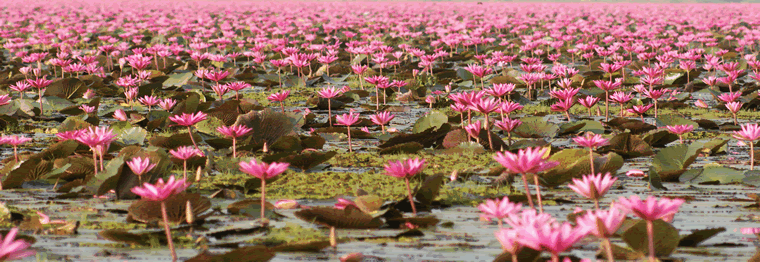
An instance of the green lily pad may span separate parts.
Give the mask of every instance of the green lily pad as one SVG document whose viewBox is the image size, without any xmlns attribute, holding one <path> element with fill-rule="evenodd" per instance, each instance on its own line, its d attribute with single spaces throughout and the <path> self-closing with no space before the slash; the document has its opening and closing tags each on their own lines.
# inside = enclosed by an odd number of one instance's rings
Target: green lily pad
<svg viewBox="0 0 760 262">
<path fill-rule="evenodd" d="M 711 163 L 706 165 L 701 169 L 692 169 L 685 172 L 679 177 L 679 182 L 698 183 L 716 182 L 723 184 L 742 182 L 745 177 L 745 172 L 740 170 L 735 169 L 722 166 L 718 164 Z"/>
<path fill-rule="evenodd" d="M 125 145 L 143 145 L 148 132 L 146 130 L 139 127 L 132 127 L 121 132 L 121 135 L 118 136 L 117 141 Z"/>
<path fill-rule="evenodd" d="M 721 227 L 717 228 L 696 230 L 690 234 L 682 237 L 679 242 L 678 247 L 695 247 L 706 240 L 713 237 L 718 234 L 726 231 L 726 227 Z"/>
<path fill-rule="evenodd" d="M 523 124 L 516 128 L 513 132 L 521 137 L 526 138 L 551 138 L 555 137 L 560 129 L 560 127 L 555 124 L 547 122 L 543 117 L 527 117 L 521 119 Z"/>
<path fill-rule="evenodd" d="M 690 146 L 685 144 L 680 144 L 678 145 L 672 146 L 661 149 L 653 158 L 652 167 L 663 181 L 677 181 L 679 176 L 687 170 L 687 169 L 694 161 L 699 154 L 699 150 L 701 150 L 701 145 Z"/>
<path fill-rule="evenodd" d="M 664 256 L 668 256 L 673 253 L 679 244 L 680 236 L 677 229 L 671 225 L 671 224 L 661 220 L 653 221 L 655 254 L 659 257 Z M 643 253 L 648 254 L 648 239 L 646 221 L 641 220 L 623 233 L 622 239 L 634 250 Z"/>
<path fill-rule="evenodd" d="M 599 148 L 598 152 L 614 152 L 626 158 L 633 158 L 637 157 L 653 155 L 654 153 L 649 145 L 644 140 L 639 137 L 628 132 L 616 135 L 609 140 L 609 145 L 605 146 Z"/>
<path fill-rule="evenodd" d="M 443 113 L 439 111 L 431 111 L 424 116 L 419 118 L 414 124 L 412 128 L 412 133 L 420 133 L 431 128 L 440 128 L 444 124 L 448 122 L 448 117 Z"/>
</svg>

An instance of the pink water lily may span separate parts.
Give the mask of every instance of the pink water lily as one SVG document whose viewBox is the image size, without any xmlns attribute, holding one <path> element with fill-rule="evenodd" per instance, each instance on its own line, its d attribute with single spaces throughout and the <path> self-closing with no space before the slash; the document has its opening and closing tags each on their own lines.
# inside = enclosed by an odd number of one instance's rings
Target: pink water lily
<svg viewBox="0 0 760 262">
<path fill-rule="evenodd" d="M 533 203 L 526 175 L 529 174 L 534 174 L 534 182 L 536 186 L 539 206 L 542 213 L 543 211 L 541 197 L 539 186 L 538 178 L 537 174 L 560 164 L 559 162 L 553 161 L 546 161 L 548 156 L 548 148 L 528 148 L 526 149 L 520 149 L 516 155 L 510 152 L 497 152 L 493 158 L 503 166 L 504 166 L 509 173 L 518 173 L 522 174 L 522 178 L 524 183 L 527 197 L 531 208 L 533 208 Z"/>
<path fill-rule="evenodd" d="M 413 212 L 416 217 L 417 212 L 412 195 L 411 190 L 409 179 L 413 176 L 420 172 L 425 166 L 426 161 L 423 159 L 416 158 L 414 159 L 408 159 L 404 161 L 389 161 L 384 167 L 387 175 L 399 178 L 404 178 L 408 195 L 408 199 L 411 205 Z"/>
<path fill-rule="evenodd" d="M 142 197 L 144 199 L 151 201 L 157 201 L 161 203 L 161 209 L 166 236 L 173 260 L 176 261 L 177 257 L 174 247 L 171 234 L 165 202 L 165 200 L 173 195 L 180 193 L 186 189 L 188 185 L 184 179 L 176 180 L 174 176 L 171 176 L 166 182 L 161 178 L 159 178 L 157 183 L 155 184 L 144 183 L 142 187 L 135 187 L 131 189 L 131 192 Z"/>
<path fill-rule="evenodd" d="M 240 170 L 245 173 L 260 179 L 261 181 L 261 222 L 262 226 L 266 226 L 268 223 L 265 218 L 266 200 L 265 202 L 266 194 L 266 180 L 273 178 L 277 176 L 286 171 L 289 166 L 289 163 L 281 163 L 275 162 L 271 163 L 257 162 L 254 158 L 248 162 L 243 161 L 239 162 Z"/>
</svg>

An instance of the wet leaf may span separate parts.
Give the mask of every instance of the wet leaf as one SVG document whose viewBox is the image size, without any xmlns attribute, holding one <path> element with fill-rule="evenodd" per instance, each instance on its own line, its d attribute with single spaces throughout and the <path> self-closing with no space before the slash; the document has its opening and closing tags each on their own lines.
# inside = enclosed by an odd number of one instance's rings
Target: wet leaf
<svg viewBox="0 0 760 262">
<path fill-rule="evenodd" d="M 237 215 L 243 215 L 249 217 L 260 217 L 261 211 L 261 199 L 246 199 L 244 200 L 238 201 L 228 205 L 227 209 L 230 214 Z M 274 205 L 268 202 L 265 202 L 265 216 L 268 218 L 278 218 L 283 216 L 276 213 Z"/>
<path fill-rule="evenodd" d="M 337 209 L 330 207 L 313 207 L 313 208 L 301 210 L 294 213 L 296 217 L 307 222 L 343 229 L 374 229 L 378 228 L 383 224 L 381 220 L 363 212 L 356 208 L 348 207 L 344 209 Z"/>
<path fill-rule="evenodd" d="M 424 147 L 420 143 L 414 142 L 409 142 L 407 143 L 399 144 L 389 147 L 381 149 L 378 153 L 379 155 L 396 154 L 414 154 L 423 149 Z"/>
<path fill-rule="evenodd" d="M 432 203 L 438 196 L 441 188 L 443 185 L 444 176 L 441 174 L 431 176 L 427 177 L 420 185 L 416 192 L 415 191 L 414 197 L 419 203 L 425 206 L 429 207 Z"/>
<path fill-rule="evenodd" d="M 117 141 L 125 145 L 143 145 L 148 132 L 146 130 L 139 127 L 135 127 L 124 130 L 120 133 L 122 134 L 117 137 Z"/>
<path fill-rule="evenodd" d="M 713 237 L 718 234 L 727 230 L 725 227 L 720 227 L 718 228 L 705 229 L 697 230 L 693 231 L 692 233 L 681 238 L 678 245 L 680 247 L 695 247 L 706 240 Z"/>
<path fill-rule="evenodd" d="M 556 136 L 560 128 L 556 125 L 552 123 L 547 122 L 543 117 L 526 117 L 521 119 L 523 124 L 517 127 L 513 132 L 521 137 L 526 138 L 552 138 Z"/>
<path fill-rule="evenodd" d="M 372 213 L 378 210 L 384 204 L 384 200 L 378 196 L 374 195 L 366 195 L 357 197 L 354 201 L 361 211 L 367 213 Z"/>
<path fill-rule="evenodd" d="M 661 149 L 653 158 L 652 167 L 657 173 L 663 181 L 677 181 L 679 176 L 691 165 L 699 154 L 699 150 L 701 149 L 701 145 L 690 146 L 685 144 L 681 144 L 672 146 Z"/>
<path fill-rule="evenodd" d="M 273 111 L 269 109 L 266 109 L 261 111 L 252 111 L 246 114 L 240 115 L 235 123 L 237 125 L 244 125 L 254 130 L 252 132 L 242 138 L 252 137 L 252 142 L 266 142 L 270 145 L 276 142 L 280 137 L 288 135 L 297 136 L 297 131 L 303 124 L 303 116 L 300 114 L 289 114 Z"/>
<path fill-rule="evenodd" d="M 276 252 L 306 252 L 317 253 L 330 246 L 330 241 L 307 241 L 305 242 L 290 242 L 272 247 L 271 249 Z"/>
<path fill-rule="evenodd" d="M 706 165 L 701 169 L 691 169 L 685 172 L 679 177 L 679 181 L 689 183 L 701 183 L 716 182 L 723 184 L 741 182 L 745 177 L 744 171 L 726 167 L 711 163 L 711 164 Z"/>
<path fill-rule="evenodd" d="M 169 75 L 168 74 L 168 79 L 166 79 L 163 83 L 163 87 L 180 86 L 185 85 L 193 76 L 193 72 L 186 72 L 182 73 L 177 73 Z"/>
<path fill-rule="evenodd" d="M 56 96 L 61 98 L 68 99 L 81 98 L 84 93 L 87 89 L 86 84 L 82 81 L 76 78 L 63 78 L 65 79 L 60 79 L 53 82 L 45 89 L 44 96 Z"/>
<path fill-rule="evenodd" d="M 448 122 L 448 117 L 443 112 L 437 111 L 431 111 L 424 116 L 417 119 L 412 128 L 412 133 L 420 133 L 425 131 L 431 128 L 438 129 L 444 124 Z"/>
<path fill-rule="evenodd" d="M 638 251 L 625 247 L 620 246 L 615 244 L 612 244 L 612 251 L 614 259 L 619 260 L 637 260 L 645 257 L 646 255 L 645 253 Z M 604 253 L 603 251 L 602 255 L 605 259 L 607 256 L 605 252 Z"/>
<path fill-rule="evenodd" d="M 336 155 L 338 153 L 334 151 L 323 152 L 313 151 L 306 151 L 301 153 L 287 152 L 281 153 L 268 156 L 263 158 L 262 161 L 269 163 L 274 162 L 280 162 L 289 163 L 291 167 L 298 168 L 305 171 L 313 168 L 321 164 L 326 162 Z"/>
<path fill-rule="evenodd" d="M 642 140 L 653 147 L 664 147 L 670 143 L 678 140 L 678 136 L 672 133 L 665 129 L 658 129 L 648 132 L 642 139 Z"/>
<path fill-rule="evenodd" d="M 103 230 L 98 233 L 99 236 L 105 239 L 116 242 L 124 243 L 134 245 L 151 246 L 151 239 L 155 239 L 159 241 L 160 244 L 165 245 L 167 244 L 165 233 L 162 231 L 158 231 L 143 233 L 131 233 L 125 230 L 121 229 L 110 229 L 106 230 Z"/>
<path fill-rule="evenodd" d="M 412 134 L 398 134 L 392 137 L 382 144 L 377 147 L 381 148 L 385 148 L 393 146 L 399 144 L 410 142 L 417 142 L 421 144 L 425 147 L 430 147 L 436 144 L 440 140 L 442 140 L 449 131 L 451 127 L 448 123 L 436 129 L 435 128 L 431 128 L 420 133 Z"/>
<path fill-rule="evenodd" d="M 160 147 L 171 150 L 183 146 L 192 146 L 193 144 L 188 133 L 178 133 L 167 137 L 163 136 L 154 136 L 148 140 L 148 143 L 153 146 Z M 193 137 L 196 142 L 202 141 L 201 136 L 195 132 L 193 132 Z"/>
<path fill-rule="evenodd" d="M 104 195 L 108 191 L 116 187 L 121 171 L 124 161 L 122 157 L 117 157 L 107 162 L 105 170 L 101 171 L 86 183 L 86 187 L 87 187 L 89 191 L 97 195 Z"/>
<path fill-rule="evenodd" d="M 205 217 L 205 212 L 211 208 L 211 203 L 209 199 L 196 193 L 181 192 L 170 197 L 163 201 L 166 206 L 168 219 L 170 223 L 187 223 L 187 201 L 191 203 L 193 218 L 194 220 Z M 128 209 L 130 218 L 143 223 L 162 222 L 161 207 L 161 202 L 157 201 L 143 200 L 139 200 L 132 203 Z"/>
<path fill-rule="evenodd" d="M 677 229 L 670 224 L 661 220 L 657 220 L 653 222 L 654 224 L 654 233 L 655 253 L 658 257 L 663 256 L 669 256 L 677 247 L 679 243 L 680 237 Z M 648 254 L 648 239 L 646 221 L 643 220 L 638 222 L 632 227 L 623 233 L 622 239 L 634 250 L 643 253 Z"/>
<path fill-rule="evenodd" d="M 585 122 L 570 122 L 568 123 L 563 123 L 560 127 L 558 132 L 558 136 L 560 136 L 570 134 L 574 134 L 580 131 L 586 124 Z"/>
<path fill-rule="evenodd" d="M 588 150 L 576 148 L 577 149 L 565 149 L 552 155 L 548 161 L 556 161 L 561 164 L 539 175 L 539 180 L 542 185 L 550 187 L 556 187 L 570 181 L 574 178 L 579 178 L 591 172 Z M 596 173 L 604 173 L 609 172 L 613 173 L 622 167 L 624 162 L 622 157 L 614 153 L 609 153 L 605 155 L 594 154 L 594 164 Z M 527 175 L 528 181 L 533 181 L 532 174 Z"/>
<path fill-rule="evenodd" d="M 607 122 L 607 126 L 608 125 L 621 131 L 630 130 L 630 133 L 635 134 L 641 134 L 657 128 L 655 126 L 647 123 L 642 122 L 639 120 L 624 118 L 617 117 Z"/>
<path fill-rule="evenodd" d="M 642 139 L 627 132 L 616 135 L 609 140 L 609 145 L 599 148 L 598 152 L 614 152 L 626 158 L 633 158 L 637 157 L 653 155 L 654 153 L 649 145 Z"/>
<path fill-rule="evenodd" d="M 254 246 L 239 248 L 223 254 L 212 254 L 205 252 L 185 261 L 187 262 L 227 262 L 231 261 L 240 262 L 264 262 L 268 261 L 275 256 L 275 253 L 267 247 L 258 245 L 260 246 Z"/>
</svg>

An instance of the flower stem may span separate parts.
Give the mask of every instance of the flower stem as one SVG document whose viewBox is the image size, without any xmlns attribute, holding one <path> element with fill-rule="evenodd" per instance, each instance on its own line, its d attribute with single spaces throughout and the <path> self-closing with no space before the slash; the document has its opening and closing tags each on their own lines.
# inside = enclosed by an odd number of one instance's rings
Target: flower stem
<svg viewBox="0 0 760 262">
<path fill-rule="evenodd" d="M 646 221 L 648 238 L 649 257 L 649 261 L 652 262 L 656 262 L 655 252 L 654 237 L 653 221 L 648 220 Z"/>
<path fill-rule="evenodd" d="M 522 176 L 522 180 L 523 179 L 527 197 L 529 203 L 529 207 L 534 208 L 534 205 L 530 191 L 529 186 L 527 179 L 526 174 L 523 174 Z"/>
<path fill-rule="evenodd" d="M 408 176 L 406 179 L 405 177 L 406 189 L 407 187 L 408 197 L 412 208 L 413 214 L 413 216 L 416 216 L 417 214 L 416 208 L 414 203 L 413 198 L 411 191 L 410 184 Z"/>
<path fill-rule="evenodd" d="M 489 148 L 492 150 L 494 150 L 492 139 L 491 135 L 490 137 L 489 119 L 488 113 L 485 113 L 485 130 L 488 137 L 489 143 Z"/>
<path fill-rule="evenodd" d="M 261 180 L 261 191 L 262 195 L 261 198 L 261 223 L 262 227 L 264 227 L 268 224 L 265 221 L 265 209 L 266 205 L 265 196 L 266 191 L 265 190 L 266 185 L 266 181 L 264 177 L 262 177 Z"/>
<path fill-rule="evenodd" d="M 95 148 L 91 148 L 91 149 L 93 152 L 93 156 L 94 170 L 94 174 L 97 175 L 98 173 L 98 164 L 96 156 L 97 152 L 96 154 Z M 17 161 L 18 163 L 18 160 Z"/>
<path fill-rule="evenodd" d="M 351 135 L 350 130 L 350 126 L 347 126 L 348 142 L 349 152 L 352 152 Z"/>
<path fill-rule="evenodd" d="M 186 128 L 188 129 L 188 133 L 194 146 L 197 149 L 195 150 L 199 150 L 199 149 L 195 141 L 191 131 L 191 127 L 189 126 Z"/>
<path fill-rule="evenodd" d="M 332 127 L 331 109 L 331 99 L 328 99 L 328 119 L 330 127 Z"/>
<path fill-rule="evenodd" d="M 559 256 L 558 254 L 554 254 L 553 252 L 552 257 L 552 262 L 557 262 L 561 261 L 559 260 Z"/>
<path fill-rule="evenodd" d="M 172 257 L 172 261 L 177 261 L 177 257 L 175 249 L 173 243 L 168 218 L 166 206 L 164 201 L 161 201 L 161 210 L 163 219 L 164 227 L 166 235 L 169 248 L 171 252 Z"/>
<path fill-rule="evenodd" d="M 515 253 L 511 253 L 512 262 L 518 262 L 518 258 L 516 254 Z"/>
<path fill-rule="evenodd" d="M 236 137 L 233 137 L 233 142 L 232 146 L 233 152 L 233 158 L 236 158 Z"/>
<path fill-rule="evenodd" d="M 754 170 L 754 145 L 754 141 L 749 141 L 750 147 L 750 170 Z M 15 146 L 14 148 L 14 155 L 15 153 Z"/>
<path fill-rule="evenodd" d="M 543 209 L 542 202 L 541 194 L 539 184 L 538 175 L 536 174 L 534 174 L 534 181 L 536 188 L 537 192 L 537 196 L 539 208 L 539 212 L 542 213 L 543 213 Z"/>
<path fill-rule="evenodd" d="M 589 157 L 590 163 L 591 175 L 593 175 L 595 174 L 595 170 L 593 158 L 593 150 L 590 146 L 589 151 Z M 598 207 L 597 208 L 598 210 Z"/>
<path fill-rule="evenodd" d="M 337 242 L 336 237 L 335 227 L 330 227 L 330 243 L 331 247 L 335 248 L 337 246 Z"/>
<path fill-rule="evenodd" d="M 183 177 L 186 181 L 187 179 L 187 160 L 184 160 L 183 163 Z"/>
<path fill-rule="evenodd" d="M 603 241 L 604 246 L 607 257 L 607 261 L 610 262 L 614 262 L 614 256 L 612 250 L 612 245 L 609 239 L 610 238 L 604 238 Z"/>
<path fill-rule="evenodd" d="M 15 145 L 13 146 L 14 158 L 17 164 L 19 161 L 19 160 L 17 152 L 17 146 Z"/>
</svg>

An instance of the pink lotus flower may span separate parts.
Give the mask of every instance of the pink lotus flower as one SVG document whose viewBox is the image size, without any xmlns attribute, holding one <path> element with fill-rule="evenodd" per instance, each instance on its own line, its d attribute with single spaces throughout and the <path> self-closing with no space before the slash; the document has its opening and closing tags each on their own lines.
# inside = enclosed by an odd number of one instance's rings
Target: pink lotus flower
<svg viewBox="0 0 760 262">
<path fill-rule="evenodd" d="M 183 113 L 180 115 L 174 115 L 169 117 L 169 120 L 173 121 L 178 125 L 187 127 L 188 133 L 195 148 L 199 150 L 197 145 L 192 134 L 191 127 L 196 124 L 206 119 L 207 115 L 202 112 L 197 112 L 192 114 Z"/>
<path fill-rule="evenodd" d="M 247 134 L 253 130 L 253 129 L 247 127 L 243 125 L 234 125 L 232 126 L 222 126 L 217 128 L 217 131 L 226 137 L 232 138 L 233 142 L 232 148 L 233 150 L 233 158 L 236 158 L 236 139 Z"/>
<path fill-rule="evenodd" d="M 284 107 L 284 102 L 290 94 L 290 90 L 283 90 L 283 91 L 275 93 L 267 97 L 268 100 L 273 101 L 279 102 L 281 106 L 281 109 L 283 113 L 285 112 Z"/>
<path fill-rule="evenodd" d="M 251 85 L 245 82 L 240 81 L 229 83 L 226 85 L 229 90 L 231 90 L 235 91 L 235 99 L 238 100 L 239 100 L 239 91 L 243 90 L 244 89 L 249 88 L 252 86 Z"/>
<path fill-rule="evenodd" d="M 284 163 L 273 162 L 268 164 L 263 162 L 257 162 L 254 158 L 249 162 L 241 161 L 240 163 L 239 161 L 240 171 L 258 178 L 261 180 L 261 223 L 263 227 L 268 223 L 265 219 L 265 211 L 266 203 L 265 199 L 266 195 L 266 180 L 274 177 L 286 171 L 290 164 Z"/>
<path fill-rule="evenodd" d="M 495 232 L 495 236 L 502 246 L 503 250 L 511 254 L 512 256 L 512 261 L 518 261 L 517 258 L 518 251 L 522 248 L 519 242 L 518 243 L 519 235 L 518 230 L 511 228 L 507 229 L 500 229 Z"/>
<path fill-rule="evenodd" d="M 336 117 L 336 121 L 337 120 L 339 125 L 343 125 L 347 127 L 348 143 L 349 148 L 349 152 L 352 152 L 351 136 L 351 132 L 350 127 L 351 126 L 358 122 L 359 118 L 358 119 L 359 114 L 355 114 L 352 112 L 348 114 L 344 114 Z"/>
<path fill-rule="evenodd" d="M 575 100 L 571 98 L 566 100 L 561 100 L 556 103 L 551 105 L 551 111 L 556 112 L 564 112 L 566 117 L 567 117 L 568 121 L 571 121 L 569 111 L 575 103 Z"/>
<path fill-rule="evenodd" d="M 229 90 L 228 86 L 229 85 L 216 83 L 215 85 L 211 87 L 214 92 L 216 93 L 219 98 L 220 101 L 224 101 L 223 97 Z"/>
<path fill-rule="evenodd" d="M 8 144 L 12 146 L 13 146 L 14 158 L 17 164 L 19 161 L 17 150 L 18 146 L 32 140 L 31 138 L 26 138 L 28 137 L 14 135 L 10 136 L 6 135 L 3 135 L 0 139 L 0 144 Z"/>
<path fill-rule="evenodd" d="M 683 144 L 683 134 L 685 134 L 693 131 L 695 126 L 686 124 L 687 125 L 670 125 L 666 126 L 666 129 L 671 133 L 678 135 L 680 143 Z"/>
<path fill-rule="evenodd" d="M 599 200 L 606 194 L 613 184 L 617 181 L 617 177 L 612 177 L 609 172 L 603 175 L 601 173 L 594 175 L 584 175 L 581 180 L 573 178 L 572 180 L 572 184 L 567 186 L 577 193 L 585 197 L 594 201 L 596 209 L 599 210 Z"/>
<path fill-rule="evenodd" d="M 746 227 L 748 228 L 741 228 L 740 231 L 742 234 L 751 235 L 755 235 L 760 234 L 760 228 L 756 227 L 757 228 L 752 228 Z"/>
<path fill-rule="evenodd" d="M 705 103 L 705 102 L 700 99 L 699 99 L 695 102 L 695 106 L 697 106 L 697 107 L 706 109 L 710 107 Z"/>
<path fill-rule="evenodd" d="M 653 221 L 671 216 L 678 212 L 679 207 L 685 202 L 681 199 L 671 199 L 663 198 L 658 200 L 655 196 L 650 196 L 643 202 L 636 194 L 627 199 L 624 197 L 620 197 L 616 206 L 619 206 L 623 209 L 647 221 L 647 226 L 649 249 L 649 261 L 656 261 L 653 234 L 654 236 Z"/>
<path fill-rule="evenodd" d="M 742 92 L 730 92 L 728 93 L 724 93 L 719 95 L 718 98 L 722 101 L 726 103 L 732 102 L 736 101 L 739 97 L 741 97 Z"/>
<path fill-rule="evenodd" d="M 654 106 L 652 105 L 654 104 L 650 104 L 646 105 L 635 105 L 631 108 L 626 110 L 631 113 L 637 114 L 641 117 L 641 121 L 644 122 L 643 115 L 645 113 Z"/>
<path fill-rule="evenodd" d="M 382 132 L 384 135 L 385 131 L 385 125 L 388 124 L 391 120 L 395 118 L 395 115 L 394 115 L 389 112 L 379 112 L 375 114 L 371 116 L 370 115 L 370 120 L 374 123 L 378 125 L 381 125 Z"/>
<path fill-rule="evenodd" d="M 166 111 L 170 111 L 174 106 L 177 103 L 176 100 L 170 98 L 166 98 L 166 99 L 161 100 L 158 105 L 163 109 Z"/>
<path fill-rule="evenodd" d="M 485 214 L 480 215 L 489 221 L 492 219 L 497 219 L 500 229 L 502 226 L 502 221 L 506 218 L 511 215 L 516 214 L 522 209 L 521 204 L 515 203 L 509 201 L 508 197 L 504 197 L 503 199 L 486 200 L 486 202 L 479 205 L 478 209 Z"/>
<path fill-rule="evenodd" d="M 170 150 L 169 153 L 176 158 L 183 160 L 183 178 L 187 180 L 187 160 L 195 156 L 201 156 L 201 158 L 204 154 L 199 150 L 193 147 L 189 146 L 182 146 L 175 149 Z"/>
<path fill-rule="evenodd" d="M 559 261 L 559 254 L 568 250 L 578 241 L 588 234 L 588 229 L 581 227 L 574 227 L 565 221 L 563 224 L 549 224 L 538 227 L 528 226 L 517 228 L 519 237 L 517 240 L 520 244 L 535 250 L 551 252 L 552 256 L 552 261 Z"/>
<path fill-rule="evenodd" d="M 275 202 L 274 207 L 277 209 L 296 209 L 300 207 L 300 205 L 296 200 L 290 199 L 282 199 L 284 200 L 279 200 Z"/>
<path fill-rule="evenodd" d="M 358 207 L 354 201 L 349 200 L 342 198 L 339 197 L 334 205 L 334 208 L 343 210 L 344 209 L 350 206 L 351 206 L 358 209 Z"/>
<path fill-rule="evenodd" d="M 135 175 L 137 175 L 140 179 L 141 184 L 142 182 L 142 176 L 157 166 L 157 164 L 155 163 L 151 163 L 149 158 L 136 157 L 131 159 L 131 161 L 126 161 L 127 164 Z"/>
<path fill-rule="evenodd" d="M 482 126 L 480 120 L 477 121 L 472 123 L 464 127 L 464 129 L 470 138 L 474 138 L 479 145 L 480 141 L 479 137 Z"/>
<path fill-rule="evenodd" d="M 751 170 L 754 170 L 754 141 L 760 139 L 760 126 L 755 123 L 751 123 L 753 124 L 747 123 L 749 124 L 743 124 L 740 131 L 733 131 L 733 137 L 739 140 L 744 141 L 748 141 L 750 146 L 750 162 Z"/>
<path fill-rule="evenodd" d="M 734 125 L 738 125 L 737 116 L 738 111 L 740 111 L 743 104 L 744 103 L 737 101 L 733 101 L 735 102 L 729 102 L 725 104 L 725 107 L 732 113 L 734 120 Z"/>
<path fill-rule="evenodd" d="M 114 110 L 113 117 L 116 119 L 120 121 L 128 121 L 127 115 L 126 114 L 123 109 L 119 109 L 115 111 Z"/>
<path fill-rule="evenodd" d="M 638 169 L 632 169 L 626 172 L 626 176 L 636 178 L 640 178 L 648 176 L 642 171 Z"/>
<path fill-rule="evenodd" d="M 318 93 L 320 97 L 327 99 L 328 103 L 328 119 L 330 127 L 332 127 L 331 103 L 331 99 L 337 97 L 341 95 L 340 91 L 335 89 L 335 87 L 329 86 L 331 87 L 326 87 L 321 89 Z"/>
<path fill-rule="evenodd" d="M 508 146 L 511 146 L 512 142 L 511 133 L 513 131 L 519 126 L 522 124 L 521 120 L 517 119 L 516 119 L 505 118 L 501 120 L 494 123 L 495 126 L 500 129 L 506 132 L 507 132 L 508 138 Z"/>
<path fill-rule="evenodd" d="M 626 217 L 626 214 L 615 208 L 608 210 L 603 210 L 589 211 L 584 215 L 576 219 L 576 223 L 579 228 L 584 228 L 591 234 L 603 239 L 606 253 L 608 258 L 612 258 L 613 254 L 609 238 L 612 237 L 622 224 Z"/>
<path fill-rule="evenodd" d="M 5 95 L 0 95 L 0 106 L 6 105 L 9 104 L 12 99 L 9 94 L 3 94 Z"/>
<path fill-rule="evenodd" d="M 155 185 L 147 183 L 144 183 L 142 187 L 134 187 L 130 191 L 140 196 L 144 199 L 151 201 L 157 201 L 161 202 L 161 208 L 164 228 L 173 260 L 176 261 L 177 257 L 172 240 L 165 201 L 168 198 L 185 190 L 188 186 L 184 179 L 176 180 L 172 175 L 166 183 L 160 177 Z"/>
<path fill-rule="evenodd" d="M 138 101 L 144 105 L 148 106 L 148 111 L 150 112 L 152 108 L 152 106 L 158 105 L 160 101 L 160 99 L 155 96 L 144 96 L 138 99 Z"/>
<path fill-rule="evenodd" d="M 518 154 L 514 154 L 510 152 L 497 152 L 493 158 L 503 166 L 505 167 L 508 172 L 522 174 L 522 179 L 523 179 L 530 206 L 534 208 L 526 175 L 529 174 L 534 174 L 534 181 L 537 187 L 539 207 L 542 212 L 542 205 L 538 180 L 538 176 L 536 174 L 559 165 L 559 162 L 553 161 L 547 161 L 549 149 L 536 147 L 536 148 L 519 149 Z"/>
<path fill-rule="evenodd" d="M 416 159 L 408 159 L 404 161 L 400 161 L 396 162 L 390 161 L 384 167 L 387 175 L 399 178 L 404 178 L 406 184 L 409 201 L 412 207 L 413 215 L 416 216 L 417 211 L 414 203 L 410 185 L 409 178 L 420 172 L 425 166 L 425 159 L 414 158 Z"/>
<path fill-rule="evenodd" d="M 36 251 L 28 249 L 31 245 L 23 240 L 17 240 L 15 239 L 18 233 L 18 228 L 14 227 L 6 234 L 0 247 L 0 260 L 5 261 L 17 260 L 18 259 L 35 255 Z"/>
</svg>

